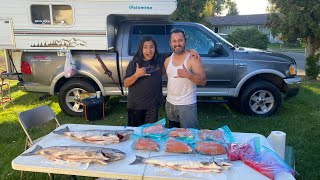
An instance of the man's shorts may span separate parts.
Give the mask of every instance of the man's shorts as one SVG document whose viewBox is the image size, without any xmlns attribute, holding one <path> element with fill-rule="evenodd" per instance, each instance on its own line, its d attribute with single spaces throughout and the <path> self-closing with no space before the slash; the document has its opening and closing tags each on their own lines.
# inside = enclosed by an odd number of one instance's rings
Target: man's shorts
<svg viewBox="0 0 320 180">
<path fill-rule="evenodd" d="M 189 105 L 174 105 L 166 101 L 166 105 L 165 106 L 168 119 L 170 121 L 180 122 L 182 128 L 196 128 L 198 127 L 197 110 L 197 103 L 196 103 Z"/>
</svg>

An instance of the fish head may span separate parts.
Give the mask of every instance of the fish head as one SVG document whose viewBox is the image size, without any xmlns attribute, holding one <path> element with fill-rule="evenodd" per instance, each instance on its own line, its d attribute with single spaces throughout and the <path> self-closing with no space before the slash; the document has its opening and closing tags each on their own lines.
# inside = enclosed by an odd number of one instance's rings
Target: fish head
<svg viewBox="0 0 320 180">
<path fill-rule="evenodd" d="M 125 158 L 126 154 L 123 152 L 119 150 L 115 149 L 107 148 L 109 149 L 103 149 L 101 152 L 104 157 L 108 158 L 108 160 L 109 162 L 116 161 L 120 160 Z"/>
<path fill-rule="evenodd" d="M 126 140 L 133 134 L 134 130 L 132 129 L 129 129 L 125 130 L 117 131 L 117 135 L 121 143 L 122 142 Z"/>
</svg>

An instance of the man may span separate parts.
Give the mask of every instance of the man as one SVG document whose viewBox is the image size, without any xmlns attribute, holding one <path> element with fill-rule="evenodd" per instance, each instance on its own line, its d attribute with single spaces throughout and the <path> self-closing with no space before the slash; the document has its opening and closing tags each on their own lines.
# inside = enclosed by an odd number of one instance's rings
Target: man
<svg viewBox="0 0 320 180">
<path fill-rule="evenodd" d="M 168 78 L 167 91 L 166 111 L 169 121 L 169 127 L 176 127 L 191 128 L 197 128 L 198 126 L 197 112 L 196 85 L 200 85 L 204 86 L 206 83 L 206 76 L 200 61 L 195 60 L 191 57 L 189 52 L 185 50 L 186 44 L 186 40 L 184 31 L 180 29 L 175 29 L 171 31 L 170 46 L 173 52 L 171 56 L 166 59 L 164 65 Z"/>
</svg>

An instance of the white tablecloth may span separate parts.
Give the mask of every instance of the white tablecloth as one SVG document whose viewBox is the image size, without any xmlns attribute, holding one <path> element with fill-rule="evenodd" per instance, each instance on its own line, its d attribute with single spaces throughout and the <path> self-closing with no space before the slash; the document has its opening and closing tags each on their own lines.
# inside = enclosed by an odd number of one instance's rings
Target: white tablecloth
<svg viewBox="0 0 320 180">
<path fill-rule="evenodd" d="M 198 173 L 177 171 L 169 168 L 163 168 L 152 165 L 141 164 L 137 165 L 128 165 L 135 160 L 135 155 L 146 157 L 168 154 L 162 150 L 160 152 L 140 151 L 132 150 L 131 146 L 135 138 L 132 137 L 126 141 L 117 144 L 103 145 L 91 144 L 76 140 L 72 138 L 51 133 L 50 133 L 35 145 L 40 145 L 41 147 L 74 145 L 79 146 L 83 145 L 88 146 L 98 146 L 118 149 L 126 153 L 126 157 L 124 159 L 110 163 L 106 165 L 92 164 L 69 163 L 59 162 L 52 162 L 42 155 L 26 156 L 19 156 L 12 161 L 12 168 L 16 170 L 27 171 L 61 174 L 84 176 L 125 179 L 201 179 L 236 180 L 245 178 L 247 180 L 257 180 L 255 179 L 263 180 L 268 178 L 249 167 L 240 161 L 234 161 L 232 166 L 228 171 L 224 171 L 221 173 Z M 57 129 L 61 129 L 67 126 L 73 131 L 75 130 L 96 129 L 116 130 L 127 129 L 134 129 L 136 134 L 138 134 L 139 128 L 134 127 L 112 126 L 93 125 L 69 124 L 64 124 Z M 265 137 L 259 134 L 251 133 L 233 133 L 236 142 L 246 142 L 254 137 L 259 137 L 262 145 L 272 149 L 268 143 Z M 28 152 L 35 148 L 34 147 L 34 146 L 25 151 Z M 221 155 L 220 157 L 226 157 L 226 155 Z"/>
</svg>

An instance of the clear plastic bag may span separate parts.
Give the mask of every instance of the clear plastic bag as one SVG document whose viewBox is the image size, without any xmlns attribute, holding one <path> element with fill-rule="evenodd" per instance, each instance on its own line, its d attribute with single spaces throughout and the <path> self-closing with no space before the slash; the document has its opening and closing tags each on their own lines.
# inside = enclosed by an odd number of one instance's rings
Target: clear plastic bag
<svg viewBox="0 0 320 180">
<path fill-rule="evenodd" d="M 140 137 L 136 139 L 132 145 L 132 148 L 136 150 L 142 150 L 159 151 L 160 149 L 160 145 L 152 139 L 150 138 L 149 138 Z"/>
<path fill-rule="evenodd" d="M 76 73 L 76 68 L 75 63 L 74 61 L 70 50 L 68 50 L 66 54 L 66 59 L 64 67 L 64 76 L 67 78 L 73 77 Z"/>
<path fill-rule="evenodd" d="M 271 179 L 274 179 L 277 174 L 280 173 L 287 172 L 295 175 L 296 173 L 286 162 L 279 157 L 276 153 L 264 146 L 260 147 L 260 138 L 254 138 L 246 143 L 234 143 L 228 144 L 228 152 L 227 156 L 230 161 L 238 160 L 242 160 L 245 164 Z"/>
<path fill-rule="evenodd" d="M 141 136 L 156 137 L 161 137 L 167 135 L 167 130 L 168 129 L 164 128 L 166 121 L 165 119 L 162 119 L 154 123 L 150 124 L 145 124 L 139 127 L 141 131 Z"/>
<path fill-rule="evenodd" d="M 202 142 L 197 142 L 195 147 L 195 151 L 201 154 L 208 155 L 217 155 L 226 154 L 227 152 L 224 146 L 219 143 L 211 141 L 200 141 Z"/>
<path fill-rule="evenodd" d="M 226 145 L 226 143 L 231 143 L 235 141 L 231 131 L 228 126 L 224 126 L 215 130 L 211 130 L 205 129 L 199 130 L 199 138 L 204 141 L 213 141 L 221 143 Z"/>
<path fill-rule="evenodd" d="M 165 150 L 166 152 L 175 153 L 192 153 L 193 151 L 193 149 L 189 146 L 187 141 L 179 140 L 175 138 L 169 137 L 166 142 L 165 146 Z"/>
</svg>

